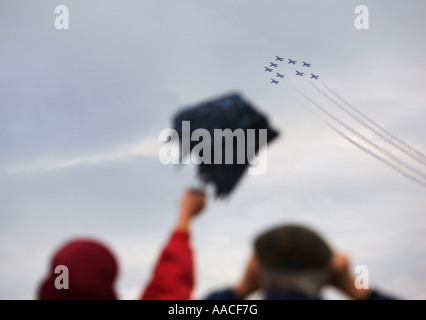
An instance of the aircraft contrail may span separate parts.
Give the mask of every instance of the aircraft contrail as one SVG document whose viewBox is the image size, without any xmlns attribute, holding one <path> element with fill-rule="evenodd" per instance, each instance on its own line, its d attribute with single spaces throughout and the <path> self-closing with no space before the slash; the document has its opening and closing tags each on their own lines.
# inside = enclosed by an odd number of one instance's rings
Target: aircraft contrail
<svg viewBox="0 0 426 320">
<path fill-rule="evenodd" d="M 411 175 L 406 172 L 386 159 L 377 154 L 364 146 L 358 143 L 341 131 L 326 120 L 315 112 L 309 107 L 298 99 L 292 97 L 306 109 L 318 118 L 334 131 L 344 138 L 346 140 L 360 149 L 378 160 L 387 165 L 397 172 L 409 179 L 419 184 L 424 187 L 426 187 L 426 183 Z M 312 102 L 312 100 L 292 85 L 292 84 L 288 83 L 307 99 Z"/>
<path fill-rule="evenodd" d="M 386 149 L 373 142 L 363 135 L 351 127 L 346 124 L 325 109 L 296 87 L 294 85 L 287 81 L 289 84 L 291 86 L 317 107 L 331 118 L 362 140 L 368 144 L 372 146 L 384 154 L 410 171 L 426 180 L 426 174 L 413 167 L 403 160 L 397 157 L 390 152 Z"/>
<path fill-rule="evenodd" d="M 390 144 L 408 156 L 412 159 L 425 166 L 426 166 L 426 156 L 419 151 L 414 148 L 403 141 L 399 139 L 390 133 L 385 129 L 361 112 L 340 96 L 334 91 L 321 81 L 320 82 L 321 84 L 343 102 L 351 109 L 364 119 L 373 125 L 373 127 L 368 124 L 364 121 L 349 111 L 333 99 L 312 82 L 307 80 L 311 85 L 335 104 L 342 110 L 364 126 L 370 130 Z M 376 130 L 374 127 L 380 130 L 381 131 Z M 383 132 L 384 134 L 380 133 Z"/>
</svg>

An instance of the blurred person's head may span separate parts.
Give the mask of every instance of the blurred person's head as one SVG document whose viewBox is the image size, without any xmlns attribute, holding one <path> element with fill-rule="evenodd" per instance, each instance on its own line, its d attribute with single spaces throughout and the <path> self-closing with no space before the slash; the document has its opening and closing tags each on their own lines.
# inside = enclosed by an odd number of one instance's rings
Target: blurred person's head
<svg viewBox="0 0 426 320">
<path fill-rule="evenodd" d="M 306 227 L 298 225 L 290 225 L 290 224 L 273 228 L 262 233 L 255 239 L 254 246 L 262 283 L 265 289 L 281 292 L 292 292 L 304 294 L 308 296 L 316 296 L 327 278 L 332 252 L 329 246 L 318 234 Z"/>
<path fill-rule="evenodd" d="M 70 241 L 61 246 L 52 257 L 47 275 L 41 283 L 38 289 L 37 295 L 37 299 L 42 300 L 113 300 L 117 299 L 114 287 L 115 280 L 118 272 L 118 264 L 112 252 L 104 245 L 96 240 L 82 238 Z M 67 267 L 68 289 L 59 287 L 56 280 L 62 275 L 54 270 L 59 266 Z"/>
</svg>

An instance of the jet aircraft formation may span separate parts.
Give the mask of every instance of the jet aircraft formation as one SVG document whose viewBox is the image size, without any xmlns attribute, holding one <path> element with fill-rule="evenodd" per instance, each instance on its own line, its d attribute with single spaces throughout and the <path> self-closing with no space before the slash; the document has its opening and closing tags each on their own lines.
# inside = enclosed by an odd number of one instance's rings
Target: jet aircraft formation
<svg viewBox="0 0 426 320">
<path fill-rule="evenodd" d="M 274 62 L 270 61 L 268 67 L 265 66 L 265 72 L 274 72 L 274 68 L 278 68 L 280 62 L 285 62 L 285 58 L 279 56 L 275 56 L 275 58 Z M 276 76 L 276 78 L 271 78 L 271 83 L 274 84 L 279 84 L 279 82 L 278 78 L 284 78 L 285 74 L 280 73 L 276 71 L 275 70 Z M 287 60 L 287 64 L 293 65 L 297 65 L 298 61 L 288 58 Z M 302 67 L 309 68 L 313 65 L 312 64 L 305 61 L 302 61 Z M 312 73 L 310 73 L 310 79 L 314 79 L 315 80 L 319 79 L 319 75 L 316 75 Z M 296 71 L 295 75 L 298 76 L 302 77 L 306 74 L 305 73 L 297 70 Z"/>
<path fill-rule="evenodd" d="M 269 67 L 265 67 L 265 71 L 275 74 L 270 83 L 274 86 L 279 84 L 281 79 L 289 79 L 292 74 L 295 81 L 285 81 L 290 86 L 286 89 L 294 89 L 296 96 L 292 95 L 293 99 L 323 122 L 336 133 L 348 142 L 408 179 L 426 188 L 426 154 L 399 138 L 395 136 L 358 109 L 323 82 L 318 74 L 305 72 L 312 69 L 312 64 L 305 61 L 298 62 L 297 60 L 275 56 L 275 60 L 269 62 Z M 313 88 L 309 90 L 303 89 L 298 78 L 305 78 L 307 83 Z M 350 124 L 346 120 L 351 120 Z M 282 69 L 278 70 L 279 65 Z"/>
</svg>

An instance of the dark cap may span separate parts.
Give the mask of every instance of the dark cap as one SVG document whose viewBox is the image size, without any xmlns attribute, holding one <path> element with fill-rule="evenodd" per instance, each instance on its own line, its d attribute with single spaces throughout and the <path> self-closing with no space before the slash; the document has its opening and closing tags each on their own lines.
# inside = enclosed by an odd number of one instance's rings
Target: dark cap
<svg viewBox="0 0 426 320">
<path fill-rule="evenodd" d="M 292 270 L 322 269 L 328 266 L 331 256 L 331 250 L 327 243 L 318 235 L 313 231 L 305 227 L 298 225 L 285 225 L 273 228 L 259 235 L 255 240 L 255 250 L 261 264 L 267 267 L 277 270 L 277 269 Z"/>
<path fill-rule="evenodd" d="M 77 238 L 71 240 L 59 248 L 53 256 L 51 262 L 49 270 L 47 275 L 38 288 L 37 298 L 40 300 L 116 300 L 117 296 L 115 292 L 114 285 L 118 272 L 118 264 L 112 252 L 103 244 L 97 240 L 85 238 Z M 67 276 L 69 276 L 69 289 L 55 287 L 56 279 L 60 276 L 55 270 L 57 266 L 64 266 L 68 269 Z"/>
</svg>

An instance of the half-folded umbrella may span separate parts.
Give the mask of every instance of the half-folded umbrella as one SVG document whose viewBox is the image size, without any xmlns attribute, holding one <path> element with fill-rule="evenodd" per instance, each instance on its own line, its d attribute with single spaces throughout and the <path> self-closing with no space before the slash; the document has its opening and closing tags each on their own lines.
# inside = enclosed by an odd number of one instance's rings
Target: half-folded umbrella
<svg viewBox="0 0 426 320">
<path fill-rule="evenodd" d="M 216 198 L 222 198 L 228 196 L 235 188 L 255 156 L 263 146 L 278 137 L 278 131 L 270 127 L 267 117 L 259 111 L 239 94 L 233 92 L 213 99 L 207 100 L 195 105 L 183 108 L 173 117 L 173 127 L 179 135 L 181 160 L 188 156 L 192 159 L 197 158 L 197 176 L 200 182 L 206 185 L 210 184 L 214 186 Z"/>
</svg>

